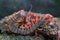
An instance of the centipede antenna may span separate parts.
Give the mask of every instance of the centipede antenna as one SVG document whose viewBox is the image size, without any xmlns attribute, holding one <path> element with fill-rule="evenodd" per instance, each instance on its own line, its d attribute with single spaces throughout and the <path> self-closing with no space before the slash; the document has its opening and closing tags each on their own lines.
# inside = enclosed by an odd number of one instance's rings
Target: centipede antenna
<svg viewBox="0 0 60 40">
<path fill-rule="evenodd" d="M 29 13 L 30 13 L 32 9 L 32 5 L 30 5 L 30 8 Z"/>
</svg>

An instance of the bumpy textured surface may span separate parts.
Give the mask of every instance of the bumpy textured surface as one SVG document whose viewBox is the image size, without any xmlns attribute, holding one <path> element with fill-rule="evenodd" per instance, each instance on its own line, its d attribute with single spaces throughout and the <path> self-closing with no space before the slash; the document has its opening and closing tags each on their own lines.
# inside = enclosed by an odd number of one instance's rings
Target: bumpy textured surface
<svg viewBox="0 0 60 40">
<path fill-rule="evenodd" d="M 41 20 L 38 21 L 33 24 L 32 25 L 30 28 L 26 29 L 21 29 L 14 26 L 14 24 L 17 20 L 20 16 L 21 18 L 20 12 L 16 12 L 18 13 L 13 13 L 13 14 L 4 18 L 0 20 L 0 28 L 1 32 L 6 32 L 7 30 L 7 32 L 19 34 L 24 35 L 30 34 L 34 32 L 36 31 L 34 30 L 38 30 L 38 32 L 41 32 L 47 34 L 45 35 L 50 35 L 51 34 L 52 35 L 57 35 L 58 32 L 57 31 L 59 27 L 58 22 L 56 24 L 54 20 L 56 20 L 56 18 L 53 18 L 50 22 L 49 24 L 48 21 L 47 21 L 43 19 L 45 17 L 43 15 L 45 14 L 36 14 L 40 16 L 42 15 L 43 16 Z M 31 11 L 31 13 L 32 13 L 32 12 Z M 16 14 L 16 15 L 15 16 L 15 14 Z M 21 20 L 21 19 L 20 18 L 20 20 Z M 17 23 L 17 25 L 18 25 L 18 24 Z M 23 25 L 23 24 L 22 23 L 22 25 Z M 54 34 L 54 33 L 55 33 L 56 34 Z"/>
</svg>

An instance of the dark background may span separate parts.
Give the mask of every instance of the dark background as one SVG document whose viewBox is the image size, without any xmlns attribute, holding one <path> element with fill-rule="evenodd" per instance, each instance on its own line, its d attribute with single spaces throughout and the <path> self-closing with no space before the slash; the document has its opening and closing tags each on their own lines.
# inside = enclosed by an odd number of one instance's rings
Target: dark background
<svg viewBox="0 0 60 40">
<path fill-rule="evenodd" d="M 60 0 L 0 0 L 0 19 L 11 14 L 16 11 L 16 12 L 22 9 L 25 9 L 27 11 L 29 11 L 29 10 L 31 7 L 32 4 L 32 11 L 31 9 L 32 12 L 36 12 L 40 13 L 38 12 L 45 13 L 50 13 L 54 16 L 56 17 L 60 17 Z"/>
</svg>

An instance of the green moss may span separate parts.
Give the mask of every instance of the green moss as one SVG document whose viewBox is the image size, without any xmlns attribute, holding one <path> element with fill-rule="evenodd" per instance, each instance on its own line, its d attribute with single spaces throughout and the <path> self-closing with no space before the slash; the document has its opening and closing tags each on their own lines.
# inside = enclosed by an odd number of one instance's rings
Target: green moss
<svg viewBox="0 0 60 40">
<path fill-rule="evenodd" d="M 23 36 L 17 35 L 17 36 L 10 34 L 11 35 L 4 34 L 0 34 L 0 40 L 44 40 L 44 38 L 42 37 L 38 37 L 38 38 L 34 36 Z"/>
</svg>

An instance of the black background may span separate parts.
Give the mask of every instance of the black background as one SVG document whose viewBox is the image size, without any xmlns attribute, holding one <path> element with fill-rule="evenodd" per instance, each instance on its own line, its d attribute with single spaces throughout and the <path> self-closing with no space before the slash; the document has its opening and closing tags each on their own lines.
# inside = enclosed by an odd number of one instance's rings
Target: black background
<svg viewBox="0 0 60 40">
<path fill-rule="evenodd" d="M 0 0 L 0 19 L 13 13 L 14 12 L 16 12 L 22 9 L 25 9 L 27 11 L 29 11 L 29 10 L 31 7 L 32 4 L 32 10 L 30 11 L 34 12 L 49 13 L 56 17 L 60 17 L 60 0 Z"/>
</svg>

